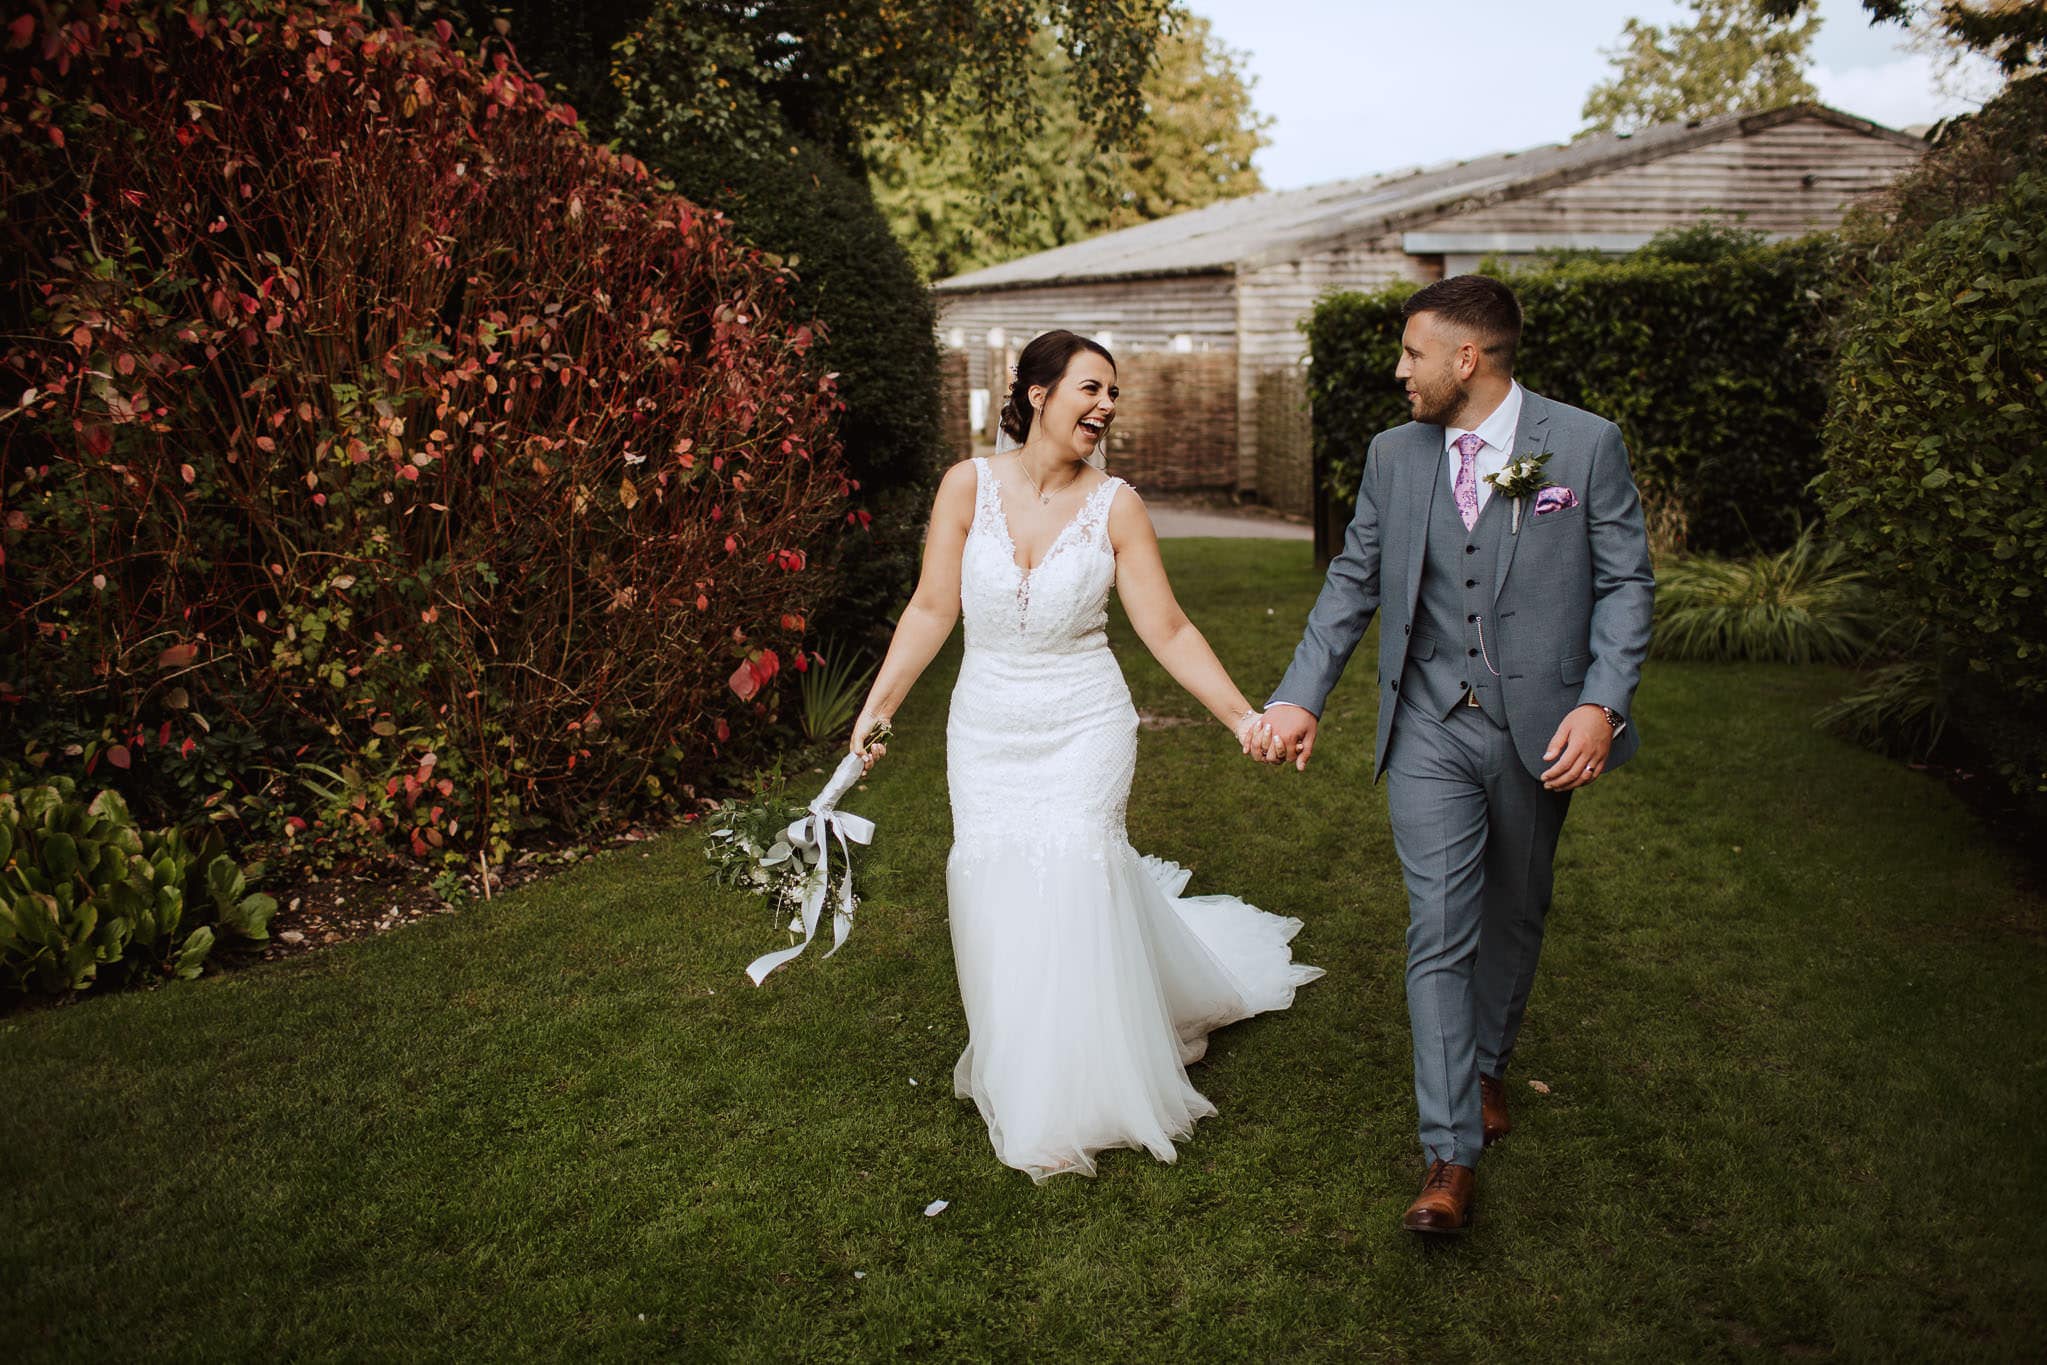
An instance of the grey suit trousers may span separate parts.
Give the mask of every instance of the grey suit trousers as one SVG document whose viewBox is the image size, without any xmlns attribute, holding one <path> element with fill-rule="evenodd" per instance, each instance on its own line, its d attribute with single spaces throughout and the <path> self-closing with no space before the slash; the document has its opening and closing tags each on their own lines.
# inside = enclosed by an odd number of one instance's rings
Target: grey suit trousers
<svg viewBox="0 0 2047 1365">
<path fill-rule="evenodd" d="M 1406 985 L 1414 1045 L 1414 1071 L 1421 1140 L 1429 1158 L 1475 1167 L 1483 1146 L 1478 1074 L 1503 1075 L 1514 1046 L 1537 965 L 1553 882 L 1552 861 L 1571 795 L 1546 790 L 1518 757 L 1511 735 L 1477 709 L 1460 705 L 1441 718 L 1401 700 L 1390 733 L 1386 767 L 1390 816 L 1410 901 Z"/>
</svg>

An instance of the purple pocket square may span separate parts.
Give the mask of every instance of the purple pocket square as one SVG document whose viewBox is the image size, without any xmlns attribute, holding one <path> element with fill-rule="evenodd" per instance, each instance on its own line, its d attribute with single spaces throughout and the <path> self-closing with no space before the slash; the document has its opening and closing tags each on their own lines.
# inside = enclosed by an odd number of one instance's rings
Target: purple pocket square
<svg viewBox="0 0 2047 1365">
<path fill-rule="evenodd" d="M 1556 511 L 1570 509 L 1580 505 L 1578 497 L 1573 490 L 1562 486 L 1555 486 L 1538 490 L 1533 507 L 1533 515 L 1540 516 Z"/>
</svg>

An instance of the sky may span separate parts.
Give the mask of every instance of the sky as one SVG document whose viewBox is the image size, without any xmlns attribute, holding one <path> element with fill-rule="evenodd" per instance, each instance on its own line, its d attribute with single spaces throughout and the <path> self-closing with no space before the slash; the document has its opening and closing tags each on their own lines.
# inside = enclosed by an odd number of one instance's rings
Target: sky
<svg viewBox="0 0 2047 1365">
<path fill-rule="evenodd" d="M 1256 163 L 1268 188 L 1283 189 L 1568 140 L 1582 125 L 1580 111 L 1589 89 L 1612 70 L 1599 49 L 1614 47 L 1628 16 L 1664 26 L 1690 19 L 1690 9 L 1675 0 L 1458 0 L 1433 5 L 1414 0 L 1188 0 L 1188 9 L 1211 20 L 1218 38 L 1247 57 L 1256 108 L 1275 119 Z M 1974 106 L 1936 90 L 1932 61 L 1905 48 L 1902 28 L 1868 25 L 1859 0 L 1821 0 L 1811 79 L 1825 104 L 1894 128 L 1923 124 Z"/>
</svg>

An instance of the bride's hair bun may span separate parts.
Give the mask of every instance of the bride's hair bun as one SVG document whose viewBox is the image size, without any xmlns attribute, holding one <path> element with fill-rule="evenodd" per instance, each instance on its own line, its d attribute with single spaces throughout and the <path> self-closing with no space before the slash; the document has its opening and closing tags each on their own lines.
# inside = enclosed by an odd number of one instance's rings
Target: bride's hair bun
<svg viewBox="0 0 2047 1365">
<path fill-rule="evenodd" d="M 1074 356 L 1085 350 L 1099 355 L 1114 367 L 1114 359 L 1107 349 L 1091 339 L 1067 330 L 1053 330 L 1039 335 L 1026 346 L 1017 361 L 1012 385 L 999 413 L 999 424 L 1003 432 L 1020 444 L 1026 443 L 1035 413 L 1029 400 L 1031 387 L 1044 387 L 1049 393 L 1064 375 Z"/>
<path fill-rule="evenodd" d="M 1021 445 L 1026 441 L 1030 424 L 1030 409 L 1021 380 L 1014 383 L 1005 399 L 998 418 L 1001 430 Z"/>
</svg>

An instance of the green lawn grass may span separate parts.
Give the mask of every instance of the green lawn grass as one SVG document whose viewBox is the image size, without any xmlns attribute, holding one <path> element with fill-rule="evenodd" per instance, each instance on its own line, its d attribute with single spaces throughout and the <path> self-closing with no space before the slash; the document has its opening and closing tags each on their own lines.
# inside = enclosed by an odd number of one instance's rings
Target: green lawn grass
<svg viewBox="0 0 2047 1365">
<path fill-rule="evenodd" d="M 1637 704 L 1641 757 L 1578 799 L 1562 843 L 1557 906 L 1510 1088 L 1516 1131 L 1482 1166 L 1477 1231 L 1429 1246 L 1396 1228 L 1419 1179 L 1401 976 L 1405 905 L 1379 790 L 1369 785 L 1374 656 L 1368 640 L 1334 699 L 1310 773 L 1256 768 L 1215 725 L 1146 730 L 1130 817 L 1136 845 L 1195 867 L 1194 893 L 1226 889 L 1307 921 L 1296 954 L 1329 970 L 1289 1011 L 1224 1030 L 1195 1078 L 1220 1109 L 1167 1166 L 1135 1151 L 1107 1154 L 1099 1179 L 1032 1184 L 994 1161 L 977 1115 L 949 1092 L 963 1037 L 941 891 L 948 832 L 941 738 L 956 644 L 905 707 L 891 755 L 846 806 L 879 821 L 858 932 L 829 963 L 811 954 L 756 991 L 740 969 L 780 938 L 756 908 L 708 885 L 694 834 L 614 852 L 490 905 L 264 969 L 12 1018 L 0 1030 L 0 1341 L 13 1358 L 874 1358 L 1580 1358 L 1836 1352 L 1852 1356 L 2030 1355 L 2042 1326 L 2046 1010 L 2041 906 L 1942 786 L 1815 733 L 1809 717 L 1845 680 L 1816 668 L 1651 665 Z M 1178 591 L 1253 698 L 1278 677 L 1319 581 L 1299 544 L 1167 542 Z M 1197 714 L 1118 623 L 1115 640 L 1141 708 Z"/>
</svg>

